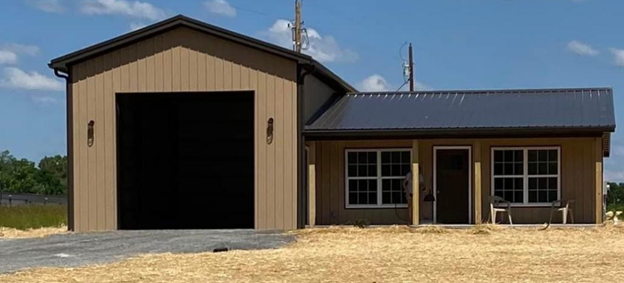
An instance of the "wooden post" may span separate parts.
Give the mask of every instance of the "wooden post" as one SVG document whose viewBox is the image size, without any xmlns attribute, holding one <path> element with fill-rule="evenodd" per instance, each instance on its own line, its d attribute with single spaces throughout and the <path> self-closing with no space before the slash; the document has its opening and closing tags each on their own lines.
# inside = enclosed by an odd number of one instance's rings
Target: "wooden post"
<svg viewBox="0 0 624 283">
<path fill-rule="evenodd" d="M 309 220 L 308 218 L 309 227 L 314 227 L 316 218 L 316 170 L 315 165 L 316 161 L 315 146 L 315 142 L 311 142 L 309 146 L 308 155 L 308 161 L 309 159 L 308 168 L 308 210 L 309 208 L 308 214 Z"/>
<path fill-rule="evenodd" d="M 473 147 L 474 177 L 474 224 L 482 224 L 482 184 L 481 179 L 482 175 L 481 170 L 481 145 L 480 141 L 475 141 Z"/>
<path fill-rule="evenodd" d="M 596 138 L 595 141 L 595 224 L 602 224 L 604 220 L 603 217 L 603 157 L 602 138 Z"/>
<path fill-rule="evenodd" d="M 419 175 L 420 177 L 419 166 L 419 144 L 418 140 L 413 140 L 412 145 L 412 184 L 413 188 L 412 207 L 412 225 L 419 225 L 420 215 L 420 211 L 419 207 L 420 201 L 420 180 Z"/>
</svg>

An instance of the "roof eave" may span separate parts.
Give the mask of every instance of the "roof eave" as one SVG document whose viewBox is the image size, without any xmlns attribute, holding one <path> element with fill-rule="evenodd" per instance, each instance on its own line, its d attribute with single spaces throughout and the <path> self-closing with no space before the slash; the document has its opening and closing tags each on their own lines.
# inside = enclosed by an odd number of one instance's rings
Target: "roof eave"
<svg viewBox="0 0 624 283">
<path fill-rule="evenodd" d="M 329 139 L 342 138 L 350 139 L 357 138 L 378 138 L 382 139 L 403 138 L 476 138 L 531 137 L 554 137 L 601 136 L 605 133 L 610 133 L 615 131 L 615 126 L 602 126 L 598 127 L 545 127 L 501 128 L 459 128 L 431 129 L 368 129 L 346 130 L 315 130 L 307 129 L 302 132 L 308 138 L 322 139 L 329 138 Z"/>
</svg>

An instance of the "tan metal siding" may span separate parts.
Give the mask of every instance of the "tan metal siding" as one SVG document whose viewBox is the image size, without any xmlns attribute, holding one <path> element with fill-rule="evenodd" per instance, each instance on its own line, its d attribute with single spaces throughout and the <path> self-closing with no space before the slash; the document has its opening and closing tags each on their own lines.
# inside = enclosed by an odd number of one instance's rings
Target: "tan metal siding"
<svg viewBox="0 0 624 283">
<path fill-rule="evenodd" d="M 116 131 L 115 94 L 122 92 L 232 91 L 255 91 L 255 227 L 259 229 L 293 229 L 297 227 L 296 218 L 297 213 L 296 198 L 297 130 L 296 62 L 190 29 L 179 28 L 71 66 L 72 80 L 71 84 L 73 111 L 73 148 L 72 155 L 74 175 L 74 218 L 76 231 L 112 230 L 117 228 Z M 271 117 L 275 118 L 275 136 L 273 144 L 268 145 L 266 141 L 267 120 Z M 93 147 L 87 147 L 87 122 L 95 120 L 95 141 Z"/>
<path fill-rule="evenodd" d="M 505 139 L 419 140 L 420 162 L 427 190 L 433 187 L 433 146 L 454 145 L 472 145 L 479 140 L 481 156 L 481 174 L 482 191 L 481 200 L 482 218 L 485 222 L 489 214 L 489 198 L 491 194 L 491 147 L 508 146 L 561 146 L 561 193 L 563 199 L 575 199 L 574 218 L 577 223 L 593 223 L 595 219 L 595 188 L 596 168 L 595 145 L 598 141 L 593 138 L 537 138 L 533 139 Z M 345 149 L 366 148 L 411 148 L 412 140 L 389 140 L 385 141 L 316 141 L 316 225 L 347 224 L 363 218 L 374 224 L 407 224 L 408 215 L 406 209 L 373 209 L 345 209 L 345 175 Z M 542 223 L 548 220 L 551 207 L 514 207 L 512 212 L 514 223 Z M 421 197 L 420 209 L 421 219 L 431 219 L 431 204 L 423 202 Z M 560 213 L 555 215 L 555 221 L 560 221 Z M 474 188 L 474 175 L 470 178 Z"/>
</svg>

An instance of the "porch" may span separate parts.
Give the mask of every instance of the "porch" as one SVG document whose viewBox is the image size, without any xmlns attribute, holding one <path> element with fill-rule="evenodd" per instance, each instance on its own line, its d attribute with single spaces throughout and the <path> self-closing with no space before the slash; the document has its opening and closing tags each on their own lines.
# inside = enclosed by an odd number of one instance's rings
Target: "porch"
<svg viewBox="0 0 624 283">
<path fill-rule="evenodd" d="M 515 225 L 536 227 L 549 221 L 552 200 L 576 200 L 571 208 L 575 224 L 591 224 L 602 223 L 602 164 L 603 150 L 602 137 L 576 137 L 572 138 L 550 137 L 536 138 L 508 138 L 408 139 L 310 140 L 306 142 L 307 182 L 307 226 L 348 225 L 360 222 L 372 225 L 412 225 L 435 224 L 459 228 L 487 222 L 490 214 L 490 196 L 497 195 L 511 202 L 512 218 Z M 412 184 L 414 201 L 408 206 L 403 187 L 404 176 L 411 171 L 414 177 Z M 562 213 L 554 213 L 553 223 L 562 223 Z M 507 223 L 505 215 L 496 222 Z"/>
</svg>

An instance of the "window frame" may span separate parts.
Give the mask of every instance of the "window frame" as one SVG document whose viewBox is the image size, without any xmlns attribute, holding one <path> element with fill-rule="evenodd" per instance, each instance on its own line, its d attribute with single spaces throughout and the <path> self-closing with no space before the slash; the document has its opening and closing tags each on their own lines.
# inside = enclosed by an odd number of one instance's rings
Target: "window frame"
<svg viewBox="0 0 624 283">
<path fill-rule="evenodd" d="M 345 149 L 344 156 L 344 175 L 345 179 L 344 184 L 345 209 L 364 209 L 387 208 L 408 208 L 408 204 L 383 204 L 382 194 L 383 192 L 382 181 L 388 179 L 399 179 L 403 180 L 405 176 L 382 177 L 382 165 L 381 152 L 409 152 L 410 160 L 410 170 L 413 163 L 412 148 L 359 148 L 357 149 Z M 348 177 L 348 169 L 349 163 L 348 154 L 353 152 L 375 152 L 377 156 L 377 162 L 376 166 L 377 172 L 377 176 L 373 177 Z M 369 204 L 349 204 L 349 180 L 374 180 L 377 179 L 377 205 Z"/>
<path fill-rule="evenodd" d="M 553 202 L 529 202 L 529 178 L 550 178 L 557 177 L 557 200 L 561 200 L 561 178 L 562 174 L 561 169 L 561 146 L 517 146 L 513 147 L 491 147 L 490 156 L 490 196 L 495 196 L 495 190 L 494 186 L 496 178 L 523 178 L 523 203 L 511 203 L 511 207 L 550 207 Z M 498 150 L 523 150 L 523 175 L 495 175 L 494 170 L 495 165 L 494 158 L 494 153 Z M 557 174 L 535 175 L 530 175 L 528 171 L 529 160 L 528 159 L 528 152 L 531 150 L 557 150 Z"/>
</svg>

